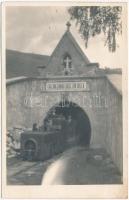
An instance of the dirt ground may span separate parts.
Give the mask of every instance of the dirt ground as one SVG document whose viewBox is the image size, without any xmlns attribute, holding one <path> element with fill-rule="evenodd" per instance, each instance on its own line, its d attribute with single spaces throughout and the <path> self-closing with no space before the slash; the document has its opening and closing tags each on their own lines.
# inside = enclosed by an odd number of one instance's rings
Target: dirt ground
<svg viewBox="0 0 129 200">
<path fill-rule="evenodd" d="M 104 149 L 87 149 L 84 147 L 75 147 L 70 149 L 69 149 L 62 153 L 46 161 L 42 162 L 43 161 L 33 162 L 24 161 L 20 158 L 15 157 L 7 159 L 7 184 L 12 185 L 41 185 L 48 184 L 54 185 L 59 184 L 63 185 L 68 184 L 72 185 L 91 184 L 122 184 L 122 177 L 121 175 L 109 156 Z"/>
</svg>

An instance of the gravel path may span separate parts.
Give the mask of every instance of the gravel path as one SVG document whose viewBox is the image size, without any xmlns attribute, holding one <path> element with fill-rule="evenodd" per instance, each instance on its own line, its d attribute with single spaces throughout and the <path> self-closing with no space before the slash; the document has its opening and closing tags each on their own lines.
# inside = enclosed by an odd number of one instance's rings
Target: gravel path
<svg viewBox="0 0 129 200">
<path fill-rule="evenodd" d="M 119 172 L 113 163 L 111 159 L 104 149 L 88 149 L 81 147 L 75 147 L 70 149 L 69 149 L 63 153 L 54 157 L 53 158 L 43 162 L 39 161 L 40 162 L 33 162 L 23 161 L 19 158 L 10 158 L 7 163 L 7 184 L 12 185 L 41 185 L 48 184 L 52 185 L 61 184 L 71 184 L 75 185 L 88 184 L 121 184 L 121 176 Z"/>
<path fill-rule="evenodd" d="M 121 176 L 117 169 L 106 152 L 102 149 L 92 149 L 88 150 L 85 148 L 80 147 L 76 147 L 71 149 L 70 149 L 63 153 L 61 157 L 56 161 L 49 166 L 43 177 L 42 184 L 49 184 L 54 185 L 58 184 L 63 185 L 63 184 L 67 185 L 68 184 L 72 185 L 91 184 L 117 184 L 121 183 Z"/>
</svg>

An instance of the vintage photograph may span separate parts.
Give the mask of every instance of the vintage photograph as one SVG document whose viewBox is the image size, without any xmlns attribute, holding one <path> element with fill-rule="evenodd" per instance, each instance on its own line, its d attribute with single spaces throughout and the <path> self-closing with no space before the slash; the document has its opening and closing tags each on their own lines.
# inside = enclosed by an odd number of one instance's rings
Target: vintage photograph
<svg viewBox="0 0 129 200">
<path fill-rule="evenodd" d="M 123 93 L 122 80 L 123 72 L 127 67 L 127 61 L 125 43 L 126 45 L 125 29 L 123 33 L 123 27 L 128 23 L 124 19 L 126 13 L 123 13 L 123 7 L 119 2 L 115 5 L 94 4 L 88 5 L 48 6 L 40 5 L 36 6 L 20 5 L 15 6 L 9 5 L 5 6 L 5 36 L 6 44 L 5 48 L 6 68 L 6 173 L 6 185 L 11 186 L 42 185 L 42 187 L 46 185 L 119 185 L 123 184 L 123 135 L 127 135 L 123 131 Z"/>
</svg>

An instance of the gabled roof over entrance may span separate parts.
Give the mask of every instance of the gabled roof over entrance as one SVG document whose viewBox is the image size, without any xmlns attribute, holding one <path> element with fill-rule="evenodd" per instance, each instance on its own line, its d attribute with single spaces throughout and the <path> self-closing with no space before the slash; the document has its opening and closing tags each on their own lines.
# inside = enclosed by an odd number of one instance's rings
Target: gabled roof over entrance
<svg viewBox="0 0 129 200">
<path fill-rule="evenodd" d="M 48 64 L 46 68 L 48 74 L 55 75 L 62 75 L 64 69 L 63 60 L 65 55 L 68 54 L 71 58 L 72 64 L 72 68 L 73 74 L 77 75 L 84 74 L 86 73 L 84 72 L 92 68 L 90 67 L 89 66 L 90 62 L 86 55 L 84 53 L 81 49 L 77 42 L 74 38 L 69 29 L 70 28 L 68 28 L 57 45 L 50 58 Z"/>
<path fill-rule="evenodd" d="M 53 56 L 55 55 L 57 50 L 59 49 L 63 42 L 64 45 L 65 41 L 65 40 L 69 40 L 71 46 L 72 44 L 74 49 L 75 47 L 76 49 L 84 62 L 87 64 L 90 63 L 89 59 L 87 57 L 84 53 L 75 39 L 69 30 L 67 30 L 64 34 L 56 47 L 51 56 L 50 62 L 51 61 Z M 69 52 L 69 49 L 68 50 Z"/>
</svg>

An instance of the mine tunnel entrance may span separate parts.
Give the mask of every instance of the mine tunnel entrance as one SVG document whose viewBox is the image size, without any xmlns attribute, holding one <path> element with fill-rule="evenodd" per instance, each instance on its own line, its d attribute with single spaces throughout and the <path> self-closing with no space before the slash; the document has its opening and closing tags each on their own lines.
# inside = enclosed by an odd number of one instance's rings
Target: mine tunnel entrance
<svg viewBox="0 0 129 200">
<path fill-rule="evenodd" d="M 46 118 L 44 120 L 44 128 L 46 131 L 58 129 L 61 129 L 61 125 L 63 121 L 63 125 L 62 134 L 65 134 L 66 136 L 67 143 L 69 147 L 77 145 L 82 145 L 89 146 L 90 144 L 91 132 L 91 128 L 90 121 L 87 115 L 81 107 L 74 103 L 73 102 L 65 101 L 66 102 L 61 102 L 52 107 L 47 114 Z"/>
</svg>

